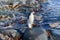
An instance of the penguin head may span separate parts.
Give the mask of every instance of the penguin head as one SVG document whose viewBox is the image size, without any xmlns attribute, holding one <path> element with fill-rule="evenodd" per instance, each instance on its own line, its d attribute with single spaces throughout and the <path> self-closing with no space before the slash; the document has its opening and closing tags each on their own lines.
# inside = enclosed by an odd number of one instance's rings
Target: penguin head
<svg viewBox="0 0 60 40">
<path fill-rule="evenodd" d="M 29 20 L 29 16 L 34 15 L 36 13 L 34 11 L 30 11 L 32 12 L 28 13 L 28 18 Z"/>
</svg>

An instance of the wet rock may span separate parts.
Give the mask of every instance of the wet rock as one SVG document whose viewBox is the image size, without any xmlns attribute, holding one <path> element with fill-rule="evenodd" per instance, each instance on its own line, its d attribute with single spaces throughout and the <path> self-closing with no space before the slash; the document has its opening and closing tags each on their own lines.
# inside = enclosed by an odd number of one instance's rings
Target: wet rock
<svg viewBox="0 0 60 40">
<path fill-rule="evenodd" d="M 26 20 L 20 20 L 19 23 L 21 24 L 25 24 L 26 22 Z"/>
</svg>

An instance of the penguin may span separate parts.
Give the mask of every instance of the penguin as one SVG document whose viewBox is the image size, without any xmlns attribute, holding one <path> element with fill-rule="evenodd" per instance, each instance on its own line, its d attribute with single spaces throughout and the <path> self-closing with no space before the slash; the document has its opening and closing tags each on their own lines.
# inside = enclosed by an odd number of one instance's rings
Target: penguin
<svg viewBox="0 0 60 40">
<path fill-rule="evenodd" d="M 29 14 L 28 25 L 29 28 L 32 28 L 32 24 L 34 23 L 34 14 L 35 12 L 34 11 Z"/>
</svg>

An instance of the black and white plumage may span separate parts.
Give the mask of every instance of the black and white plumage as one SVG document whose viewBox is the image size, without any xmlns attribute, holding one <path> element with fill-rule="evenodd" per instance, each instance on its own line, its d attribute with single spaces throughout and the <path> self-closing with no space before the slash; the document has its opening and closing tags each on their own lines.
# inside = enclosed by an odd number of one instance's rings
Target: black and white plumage
<svg viewBox="0 0 60 40">
<path fill-rule="evenodd" d="M 35 12 L 34 11 L 30 13 L 32 14 L 29 15 L 28 23 L 28 27 L 31 28 L 32 28 L 32 24 L 34 23 L 34 14 Z"/>
</svg>

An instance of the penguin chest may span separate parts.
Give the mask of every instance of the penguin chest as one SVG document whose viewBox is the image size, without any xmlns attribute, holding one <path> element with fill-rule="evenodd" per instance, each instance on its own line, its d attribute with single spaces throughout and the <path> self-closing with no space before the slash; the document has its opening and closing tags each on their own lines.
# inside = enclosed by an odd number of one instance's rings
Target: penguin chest
<svg viewBox="0 0 60 40">
<path fill-rule="evenodd" d="M 29 23 L 33 24 L 34 20 L 34 15 L 32 13 L 29 17 Z"/>
</svg>

